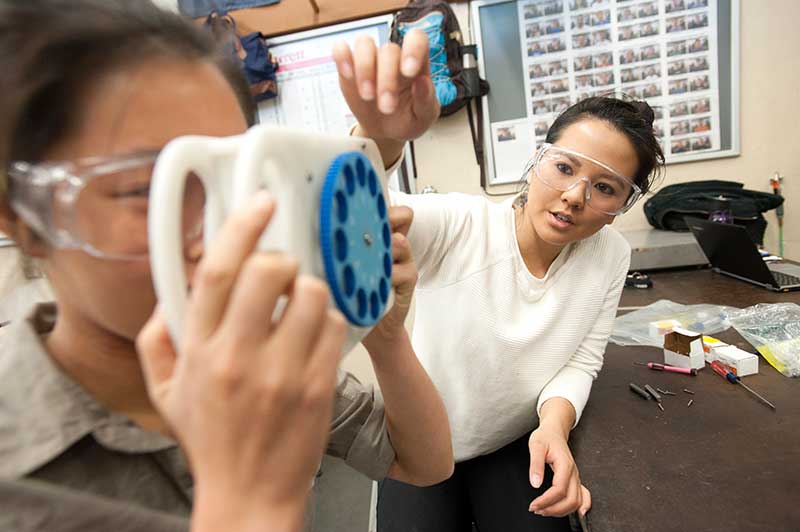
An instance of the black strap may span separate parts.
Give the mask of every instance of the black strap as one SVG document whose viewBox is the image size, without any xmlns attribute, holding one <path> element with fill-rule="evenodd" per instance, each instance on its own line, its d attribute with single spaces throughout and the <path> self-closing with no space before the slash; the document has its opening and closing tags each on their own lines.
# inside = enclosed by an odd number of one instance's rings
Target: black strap
<svg viewBox="0 0 800 532">
<path fill-rule="evenodd" d="M 400 176 L 400 186 L 401 192 L 407 193 L 411 193 L 410 182 L 406 162 L 402 161 L 399 168 Z"/>
<path fill-rule="evenodd" d="M 415 180 L 418 178 L 418 173 L 416 164 L 415 147 L 414 141 L 410 141 L 409 146 L 411 153 L 411 159 L 413 176 Z"/>
<path fill-rule="evenodd" d="M 486 189 L 486 181 L 484 163 L 483 132 L 483 124 L 481 96 L 470 98 L 466 106 L 468 118 L 476 161 L 480 170 L 480 183 L 482 188 Z M 475 101 L 477 117 L 477 128 L 476 125 L 476 120 L 473 115 L 472 106 L 472 100 Z"/>
</svg>

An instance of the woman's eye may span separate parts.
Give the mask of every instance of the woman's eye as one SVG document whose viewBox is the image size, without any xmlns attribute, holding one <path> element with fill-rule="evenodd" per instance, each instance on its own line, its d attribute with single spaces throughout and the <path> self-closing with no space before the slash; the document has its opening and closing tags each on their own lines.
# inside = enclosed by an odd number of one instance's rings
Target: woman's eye
<svg viewBox="0 0 800 532">
<path fill-rule="evenodd" d="M 149 185 L 144 185 L 144 186 L 133 188 L 126 190 L 119 191 L 114 195 L 119 198 L 145 198 L 149 197 L 150 189 Z"/>
<path fill-rule="evenodd" d="M 564 163 L 556 163 L 556 168 L 562 173 L 568 175 L 572 175 L 572 170 L 570 166 L 568 164 Z"/>
<path fill-rule="evenodd" d="M 610 196 L 616 195 L 616 189 L 612 186 L 606 183 L 599 182 L 595 186 L 596 189 L 603 194 Z"/>
</svg>

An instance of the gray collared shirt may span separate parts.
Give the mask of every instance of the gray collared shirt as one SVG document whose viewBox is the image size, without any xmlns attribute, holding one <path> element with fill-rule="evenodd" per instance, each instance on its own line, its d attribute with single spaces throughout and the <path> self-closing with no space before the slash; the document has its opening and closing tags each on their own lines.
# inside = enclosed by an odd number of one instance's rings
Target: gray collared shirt
<svg viewBox="0 0 800 532">
<path fill-rule="evenodd" d="M 185 458 L 175 441 L 158 434 L 143 430 L 126 417 L 107 410 L 74 381 L 62 372 L 46 351 L 42 337 L 52 330 L 56 317 L 55 304 L 39 304 L 27 318 L 0 329 L 0 480 L 35 479 L 55 484 L 67 489 L 124 501 L 150 509 L 184 517 L 191 512 L 193 483 Z M 387 431 L 382 399 L 379 393 L 349 375 L 337 388 L 328 454 L 342 458 L 353 468 L 374 479 L 384 478 L 395 456 Z"/>
</svg>

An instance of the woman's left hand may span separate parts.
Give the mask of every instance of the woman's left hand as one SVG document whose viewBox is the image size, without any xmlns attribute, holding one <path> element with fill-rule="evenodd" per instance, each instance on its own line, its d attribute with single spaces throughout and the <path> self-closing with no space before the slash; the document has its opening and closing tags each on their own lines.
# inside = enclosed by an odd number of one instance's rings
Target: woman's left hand
<svg viewBox="0 0 800 532">
<path fill-rule="evenodd" d="M 529 510 L 541 516 L 560 517 L 567 515 L 577 510 L 584 514 L 589 510 L 590 500 L 584 501 L 588 496 L 588 490 L 581 484 L 578 470 L 568 445 L 566 435 L 558 429 L 540 425 L 532 434 L 529 440 L 530 460 L 530 481 L 534 488 L 540 487 L 543 481 L 545 464 L 549 465 L 553 471 L 553 479 L 552 486 L 544 493 L 532 501 Z"/>
<path fill-rule="evenodd" d="M 392 272 L 392 285 L 394 292 L 394 301 L 392 306 L 378 324 L 365 339 L 365 345 L 371 345 L 377 340 L 391 340 L 399 333 L 405 333 L 405 320 L 409 312 L 418 276 L 416 265 L 406 236 L 413 220 L 413 211 L 405 206 L 392 206 L 387 209 L 392 232 L 393 267 Z"/>
</svg>

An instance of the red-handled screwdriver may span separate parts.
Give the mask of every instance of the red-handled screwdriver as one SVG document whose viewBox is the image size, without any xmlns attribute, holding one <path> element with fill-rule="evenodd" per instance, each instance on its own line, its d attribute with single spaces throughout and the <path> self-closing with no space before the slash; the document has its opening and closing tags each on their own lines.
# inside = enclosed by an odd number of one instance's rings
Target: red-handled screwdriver
<svg viewBox="0 0 800 532">
<path fill-rule="evenodd" d="M 713 370 L 719 375 L 733 384 L 738 384 L 743 387 L 748 391 L 774 410 L 776 410 L 775 406 L 759 394 L 743 383 L 741 382 L 741 378 L 734 373 L 728 366 L 718 361 L 712 361 L 710 364 Z"/>
<path fill-rule="evenodd" d="M 667 365 L 662 364 L 653 362 L 644 363 L 640 362 L 634 362 L 635 365 L 645 366 L 652 370 L 673 372 L 696 376 L 698 372 L 697 369 L 691 369 Z"/>
</svg>

